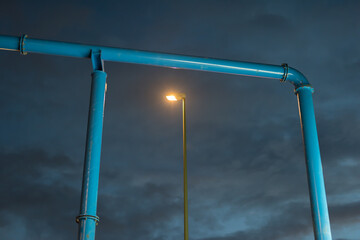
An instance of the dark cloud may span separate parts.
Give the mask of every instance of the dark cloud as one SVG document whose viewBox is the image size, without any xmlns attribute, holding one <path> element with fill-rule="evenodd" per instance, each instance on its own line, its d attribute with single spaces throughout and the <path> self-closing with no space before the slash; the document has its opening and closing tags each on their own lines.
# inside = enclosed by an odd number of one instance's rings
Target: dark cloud
<svg viewBox="0 0 360 240">
<path fill-rule="evenodd" d="M 81 165 L 72 163 L 69 158 L 63 155 L 50 156 L 41 150 L 28 150 L 14 153 L 0 153 L 0 159 L 4 167 L 1 168 L 0 176 L 1 188 L 0 211 L 6 220 L 1 221 L 1 235 L 8 239 L 12 236 L 16 239 L 22 239 L 28 237 L 35 239 L 45 239 L 54 234 L 54 239 L 70 238 L 74 236 L 76 230 L 73 225 L 74 218 L 77 214 L 79 205 L 79 193 L 78 189 L 81 185 L 81 179 L 78 174 L 74 174 L 76 169 L 81 171 Z M 55 234 L 62 231 L 62 235 Z M 69 229 L 64 232 L 63 229 Z"/>
<path fill-rule="evenodd" d="M 98 212 L 101 220 L 97 230 L 97 239 L 178 239 L 183 237 L 182 204 L 181 110 L 179 104 L 170 104 L 162 98 L 170 90 L 186 92 L 188 101 L 188 162 L 190 217 L 190 238 L 199 240 L 266 239 L 313 239 L 311 216 L 307 185 L 305 164 L 296 98 L 290 85 L 273 80 L 106 62 L 105 69 L 108 74 L 108 89 L 106 101 Z M 359 203 L 358 178 L 360 153 L 357 146 L 360 118 L 358 107 L 359 71 L 359 3 L 355 1 L 250 1 L 185 1 L 177 2 L 155 1 L 132 1 L 75 3 L 68 1 L 53 3 L 41 1 L 8 1 L 0 9 L 0 34 L 20 36 L 24 32 L 31 37 L 218 58 L 279 64 L 286 62 L 304 73 L 315 88 L 314 98 L 333 235 L 336 240 L 355 240 L 359 234 Z M 76 239 L 77 227 L 74 219 L 79 210 L 81 180 L 90 84 L 91 64 L 88 60 L 30 54 L 22 57 L 16 53 L 2 51 L 0 55 L 0 109 L 2 113 L 0 128 L 0 162 L 4 167 L 0 169 L 0 212 L 3 217 L 0 221 L 0 239 Z"/>
</svg>

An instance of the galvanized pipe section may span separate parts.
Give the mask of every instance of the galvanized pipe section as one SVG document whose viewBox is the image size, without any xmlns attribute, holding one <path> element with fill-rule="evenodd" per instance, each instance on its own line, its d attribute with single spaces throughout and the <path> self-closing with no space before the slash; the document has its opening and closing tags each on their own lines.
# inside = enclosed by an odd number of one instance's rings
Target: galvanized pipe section
<svg viewBox="0 0 360 240">
<path fill-rule="evenodd" d="M 298 100 L 299 111 L 304 143 L 307 172 L 310 197 L 314 228 L 315 240 L 332 240 L 328 211 L 322 167 L 320 153 L 317 131 L 312 97 L 313 89 L 307 85 L 296 89 L 296 92 Z"/>
<path fill-rule="evenodd" d="M 99 219 L 96 214 L 97 208 L 98 189 L 99 181 L 100 161 L 102 137 L 103 123 L 104 108 L 106 88 L 106 73 L 96 69 L 92 74 L 92 82 L 91 91 L 89 112 L 87 133 L 85 157 L 82 188 L 80 214 L 77 218 L 79 225 L 78 240 L 95 240 L 95 228 Z"/>
</svg>

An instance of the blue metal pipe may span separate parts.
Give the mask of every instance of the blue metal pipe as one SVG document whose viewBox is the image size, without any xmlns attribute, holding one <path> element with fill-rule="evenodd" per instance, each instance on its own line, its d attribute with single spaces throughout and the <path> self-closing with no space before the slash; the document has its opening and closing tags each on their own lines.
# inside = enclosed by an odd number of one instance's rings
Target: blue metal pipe
<svg viewBox="0 0 360 240">
<path fill-rule="evenodd" d="M 331 234 L 320 155 L 310 84 L 302 73 L 293 68 L 289 67 L 285 64 L 280 66 L 264 64 L 195 57 L 133 50 L 62 42 L 30 39 L 23 35 L 22 37 L 0 36 L 0 50 L 20 51 L 23 55 L 28 52 L 85 58 L 90 58 L 101 53 L 102 59 L 94 62 L 100 70 L 94 71 L 93 77 L 87 141 L 87 147 L 85 161 L 81 211 L 78 219 L 80 223 L 79 235 L 84 237 L 84 233 L 88 231 L 91 236 L 95 234 L 95 224 L 98 219 L 96 215 L 96 207 L 100 158 L 103 106 L 105 93 L 106 75 L 103 71 L 102 60 L 120 62 L 142 64 L 165 67 L 197 70 L 204 71 L 274 79 L 294 84 L 298 98 L 305 150 L 306 160 L 315 236 L 316 240 L 331 240 Z"/>
<path fill-rule="evenodd" d="M 314 228 L 315 240 L 332 240 L 328 211 L 323 174 L 316 124 L 312 97 L 313 89 L 309 86 L 303 86 L 296 89 L 296 93 L 298 100 L 299 111 L 304 143 L 306 164 L 311 206 Z"/>
<path fill-rule="evenodd" d="M 90 58 L 92 51 L 101 51 L 103 61 L 109 61 L 131 63 L 185 69 L 232 74 L 247 76 L 276 79 L 289 82 L 295 85 L 296 87 L 309 84 L 305 77 L 297 70 L 286 66 L 282 66 L 245 62 L 206 58 L 195 57 L 171 54 L 158 53 L 118 48 L 89 45 L 74 43 L 67 43 L 55 41 L 51 41 L 8 36 L 0 36 L 0 49 L 5 50 L 20 51 L 23 53 L 35 53 L 56 55 L 85 58 Z"/>
<path fill-rule="evenodd" d="M 103 119 L 105 98 L 106 86 L 106 73 L 96 69 L 92 74 L 92 81 L 90 102 L 88 123 L 86 145 L 85 160 L 84 165 L 82 189 L 81 200 L 80 214 L 77 218 L 77 222 L 79 223 L 79 227 L 78 240 L 95 240 L 95 227 L 99 219 L 96 214 L 97 206 L 98 189 L 100 165 L 101 145 L 102 139 Z"/>
</svg>

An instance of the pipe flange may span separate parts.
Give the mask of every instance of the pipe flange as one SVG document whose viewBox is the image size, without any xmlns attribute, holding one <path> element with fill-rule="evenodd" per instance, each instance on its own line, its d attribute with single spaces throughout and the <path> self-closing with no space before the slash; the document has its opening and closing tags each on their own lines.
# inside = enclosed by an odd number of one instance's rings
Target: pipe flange
<svg viewBox="0 0 360 240">
<path fill-rule="evenodd" d="M 29 35 L 23 34 L 20 39 L 19 46 L 19 50 L 21 55 L 27 55 L 27 52 L 25 52 L 25 41 L 28 36 Z"/>
<path fill-rule="evenodd" d="M 101 219 L 97 216 L 89 215 L 80 215 L 76 217 L 76 222 L 79 223 L 80 223 L 81 218 L 82 219 L 86 219 L 89 218 L 94 220 L 96 223 L 97 226 L 100 220 Z"/>
<path fill-rule="evenodd" d="M 281 80 L 279 81 L 281 82 L 285 82 L 287 78 L 288 74 L 288 64 L 284 63 L 281 65 L 284 69 L 284 74 Z"/>
</svg>

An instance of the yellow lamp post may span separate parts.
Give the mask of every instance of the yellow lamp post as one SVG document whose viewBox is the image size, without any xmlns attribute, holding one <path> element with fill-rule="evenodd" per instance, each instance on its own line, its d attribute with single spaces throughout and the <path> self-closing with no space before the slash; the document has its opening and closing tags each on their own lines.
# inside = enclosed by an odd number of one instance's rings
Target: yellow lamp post
<svg viewBox="0 0 360 240">
<path fill-rule="evenodd" d="M 167 100 L 172 101 L 177 101 L 182 100 L 182 113 L 183 133 L 183 173 L 184 203 L 184 240 L 188 240 L 188 201 L 187 180 L 187 164 L 186 143 L 186 120 L 185 103 L 185 99 L 186 95 L 183 93 L 177 93 L 179 94 L 174 94 L 166 96 Z"/>
</svg>

